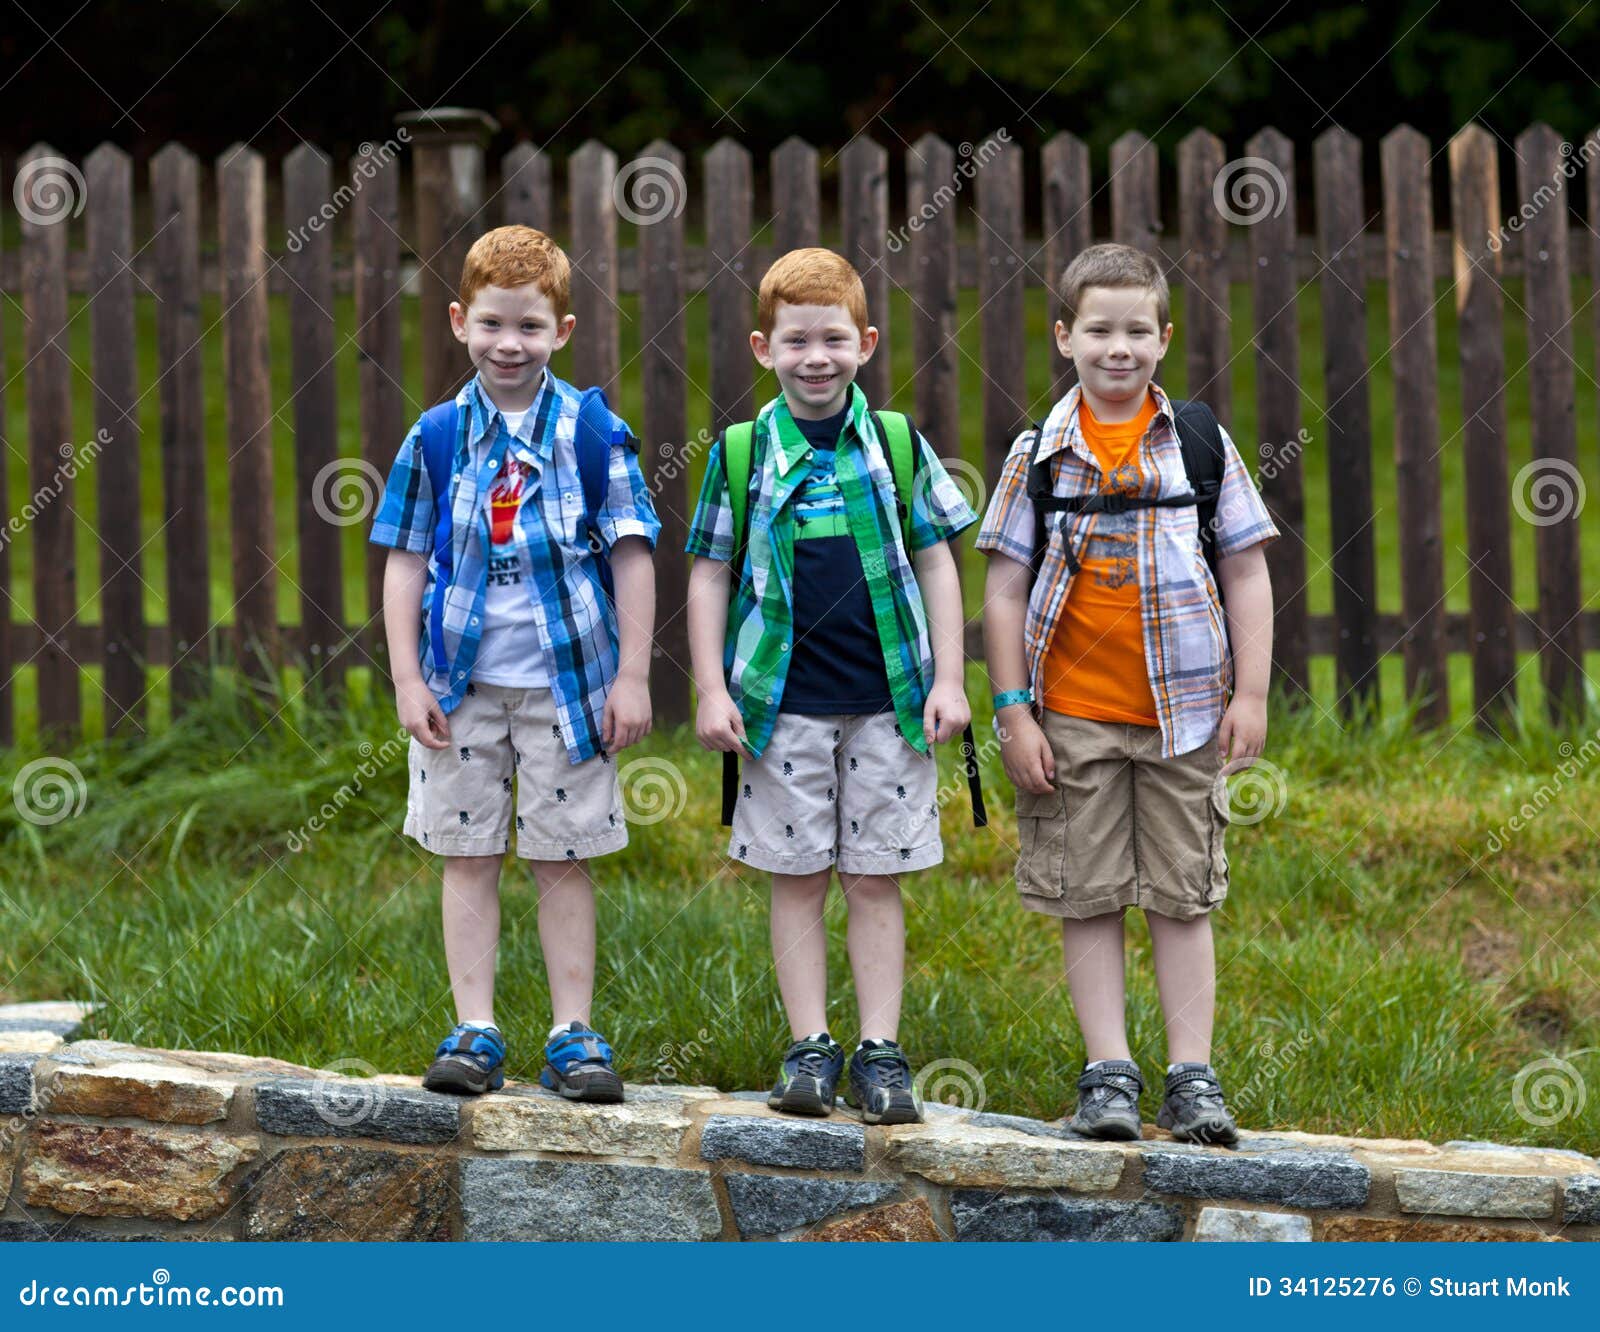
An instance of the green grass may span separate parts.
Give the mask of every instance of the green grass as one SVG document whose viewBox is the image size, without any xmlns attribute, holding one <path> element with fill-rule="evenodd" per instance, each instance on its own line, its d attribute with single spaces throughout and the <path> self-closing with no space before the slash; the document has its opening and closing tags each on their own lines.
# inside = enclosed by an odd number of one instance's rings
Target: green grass
<svg viewBox="0 0 1600 1332">
<path fill-rule="evenodd" d="M 1473 733 L 1416 733 L 1402 715 L 1346 732 L 1314 711 L 1275 708 L 1268 753 L 1287 796 L 1275 815 L 1231 831 L 1232 892 L 1216 918 L 1219 995 L 1216 1057 L 1246 1125 L 1441 1139 L 1466 1137 L 1600 1149 L 1600 1095 L 1589 1094 L 1581 1111 L 1542 1127 L 1518 1113 L 1517 1073 L 1536 1059 L 1565 1055 L 1591 1094 L 1600 1075 L 1599 786 L 1583 749 L 1548 800 L 1567 737 L 1534 723 L 1509 744 Z M 0 998 L 88 997 L 104 1003 L 93 1032 L 149 1045 L 239 1050 L 323 1066 L 356 1059 L 382 1071 L 419 1071 L 452 1016 L 438 924 L 438 862 L 400 836 L 406 765 L 398 758 L 357 782 L 362 763 L 396 731 L 391 701 L 358 675 L 342 711 L 317 711 L 286 677 L 264 696 L 229 692 L 135 747 L 91 741 L 72 753 L 88 791 L 81 813 L 45 827 L 23 822 L 9 802 L 0 819 Z M 683 732 L 655 734 L 638 753 L 668 760 L 683 777 L 666 819 L 635 828 L 629 849 L 596 862 L 602 943 L 596 1016 L 617 1047 L 628 1079 L 764 1086 L 786 1034 L 770 964 L 764 877 L 724 861 L 717 819 L 718 763 Z M 1010 880 L 1016 831 L 997 758 L 986 765 L 993 825 L 974 832 L 948 753 L 944 754 L 946 862 L 907 881 L 910 964 L 903 1035 L 917 1062 L 963 1059 L 977 1071 L 987 1108 L 1053 1118 L 1064 1110 L 1083 1051 L 1062 977 L 1058 929 L 1018 906 Z M 512 1075 L 532 1078 L 548 1010 L 530 874 L 513 861 L 506 873 L 498 1009 L 513 1038 Z M 1129 1031 L 1148 1080 L 1158 1078 L 1166 1055 L 1144 921 L 1129 914 Z M 854 1013 L 837 893 L 829 906 L 834 1031 L 852 1033 Z M 1543 808 L 1523 829 L 1490 841 L 1525 801 Z M 26 754 L 0 756 L 0 778 L 15 783 Z M 325 801 L 335 812 L 309 837 L 304 825 Z"/>
</svg>

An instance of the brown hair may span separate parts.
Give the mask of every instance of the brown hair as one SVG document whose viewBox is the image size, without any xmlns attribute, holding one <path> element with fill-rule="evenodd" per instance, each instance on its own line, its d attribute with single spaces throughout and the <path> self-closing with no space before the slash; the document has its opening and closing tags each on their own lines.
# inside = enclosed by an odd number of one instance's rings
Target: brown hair
<svg viewBox="0 0 1600 1332">
<path fill-rule="evenodd" d="M 1062 309 L 1062 319 L 1070 332 L 1086 287 L 1143 288 L 1156 296 L 1158 331 L 1170 321 L 1170 289 L 1157 260 L 1144 252 L 1123 244 L 1105 243 L 1088 247 L 1072 259 L 1061 276 L 1058 293 Z"/>
<path fill-rule="evenodd" d="M 524 225 L 509 225 L 488 231 L 474 242 L 465 258 L 458 295 L 459 302 L 466 308 L 486 285 L 510 288 L 536 283 L 552 305 L 558 320 L 565 317 L 569 310 L 571 281 L 570 263 L 563 250 L 546 234 Z"/>
<path fill-rule="evenodd" d="M 845 258 L 825 248 L 805 248 L 788 252 L 773 263 L 761 280 L 758 296 L 758 326 L 763 334 L 770 335 L 775 322 L 779 302 L 797 305 L 844 306 L 859 330 L 864 334 L 868 326 L 865 290 L 859 274 Z"/>
</svg>

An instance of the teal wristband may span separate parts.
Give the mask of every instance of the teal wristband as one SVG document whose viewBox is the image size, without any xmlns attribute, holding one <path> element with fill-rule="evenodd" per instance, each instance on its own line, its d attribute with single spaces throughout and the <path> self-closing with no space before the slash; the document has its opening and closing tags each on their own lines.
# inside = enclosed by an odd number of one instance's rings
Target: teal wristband
<svg viewBox="0 0 1600 1332">
<path fill-rule="evenodd" d="M 1029 688 L 1004 691 L 993 696 L 993 708 L 996 713 L 1005 707 L 1020 703 L 1032 704 L 1034 700 L 1033 691 Z"/>
</svg>

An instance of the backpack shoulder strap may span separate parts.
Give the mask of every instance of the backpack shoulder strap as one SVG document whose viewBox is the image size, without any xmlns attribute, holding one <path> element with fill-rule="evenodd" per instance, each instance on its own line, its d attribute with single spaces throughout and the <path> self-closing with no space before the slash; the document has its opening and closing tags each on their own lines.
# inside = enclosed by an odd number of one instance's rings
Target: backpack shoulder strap
<svg viewBox="0 0 1600 1332">
<path fill-rule="evenodd" d="M 1173 408 L 1184 466 L 1191 489 L 1195 493 L 1200 544 L 1215 579 L 1217 560 L 1215 545 L 1215 519 L 1225 465 L 1225 452 L 1217 419 L 1208 405 L 1199 400 L 1173 400 Z"/>
<path fill-rule="evenodd" d="M 723 432 L 721 457 L 727 486 L 728 501 L 733 519 L 736 570 L 743 565 L 742 554 L 746 544 L 747 532 L 749 487 L 752 469 L 752 452 L 755 421 L 730 423 Z"/>
<path fill-rule="evenodd" d="M 426 409 L 420 420 L 420 439 L 424 465 L 429 477 L 435 504 L 442 507 L 447 494 L 453 457 L 459 431 L 460 408 L 453 398 Z"/>
<path fill-rule="evenodd" d="M 885 444 L 890 463 L 896 499 L 897 514 L 908 556 L 911 548 L 911 505 L 920 453 L 914 424 L 906 414 L 892 411 L 874 411 L 872 415 L 879 434 Z"/>
<path fill-rule="evenodd" d="M 602 388 L 592 387 L 582 391 L 575 434 L 575 452 L 584 501 L 585 521 L 590 524 L 597 523 L 608 489 L 613 419 Z"/>
</svg>

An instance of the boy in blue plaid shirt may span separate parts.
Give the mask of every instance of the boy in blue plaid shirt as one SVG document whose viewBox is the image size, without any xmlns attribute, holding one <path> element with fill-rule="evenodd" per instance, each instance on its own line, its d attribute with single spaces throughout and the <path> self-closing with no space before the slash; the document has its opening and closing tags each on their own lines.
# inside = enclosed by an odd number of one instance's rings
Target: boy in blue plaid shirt
<svg viewBox="0 0 1600 1332">
<path fill-rule="evenodd" d="M 549 372 L 548 360 L 572 335 L 569 261 L 557 244 L 529 227 L 491 230 L 470 248 L 450 319 L 477 372 L 452 402 L 431 410 L 409 432 L 394 463 L 370 540 L 390 548 L 384 579 L 384 617 L 400 720 L 411 736 L 406 833 L 443 857 L 443 927 L 458 1023 L 439 1045 L 423 1084 L 434 1090 L 476 1094 L 503 1086 L 506 1046 L 492 1013 L 499 928 L 499 878 L 514 819 L 517 856 L 531 861 L 539 893 L 539 927 L 554 1015 L 540 1081 L 571 1100 L 616 1102 L 623 1098 L 609 1045 L 589 1026 L 595 964 L 595 909 L 586 859 L 624 847 L 628 839 L 614 755 L 651 729 L 648 675 L 654 612 L 653 546 L 660 528 L 626 423 Z M 604 495 L 591 513 L 586 491 Z M 604 585 L 609 566 L 615 607 Z"/>
<path fill-rule="evenodd" d="M 872 413 L 854 379 L 877 345 L 859 274 L 840 256 L 815 247 L 783 255 L 762 279 L 752 350 L 783 390 L 750 425 L 729 427 L 709 458 L 687 548 L 695 556 L 687 605 L 698 705 L 697 736 L 706 748 L 747 755 L 732 814 L 731 857 L 772 873 L 771 928 L 778 981 L 794 1038 L 767 1104 L 783 1112 L 827 1115 L 846 1062 L 843 1049 L 827 1032 L 823 909 L 835 868 L 849 908 L 848 947 L 860 1006 L 861 1040 L 849 1062 L 848 1098 L 868 1123 L 903 1123 L 921 1118 L 909 1065 L 896 1039 L 904 974 L 904 920 L 898 875 L 942 860 L 933 744 L 959 734 L 971 719 L 963 688 L 962 614 L 955 562 L 948 542 L 977 518 L 925 440 L 889 413 Z M 906 494 L 894 474 L 909 471 Z"/>
</svg>

